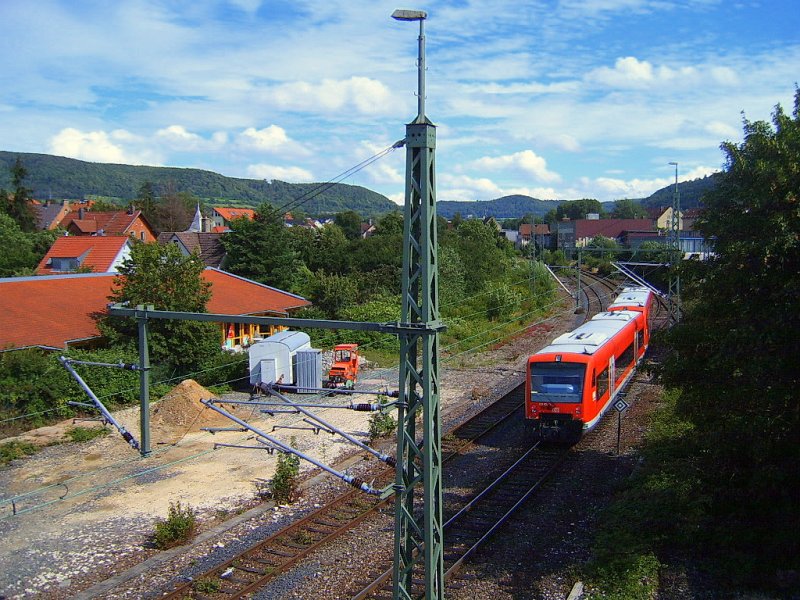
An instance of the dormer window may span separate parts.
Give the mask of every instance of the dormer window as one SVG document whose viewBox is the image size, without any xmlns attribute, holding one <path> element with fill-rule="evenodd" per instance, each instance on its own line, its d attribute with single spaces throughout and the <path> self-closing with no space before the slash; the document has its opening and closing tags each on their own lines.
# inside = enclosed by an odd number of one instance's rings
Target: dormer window
<svg viewBox="0 0 800 600">
<path fill-rule="evenodd" d="M 49 262 L 53 271 L 76 271 L 79 266 L 79 260 L 75 257 L 52 257 Z"/>
</svg>

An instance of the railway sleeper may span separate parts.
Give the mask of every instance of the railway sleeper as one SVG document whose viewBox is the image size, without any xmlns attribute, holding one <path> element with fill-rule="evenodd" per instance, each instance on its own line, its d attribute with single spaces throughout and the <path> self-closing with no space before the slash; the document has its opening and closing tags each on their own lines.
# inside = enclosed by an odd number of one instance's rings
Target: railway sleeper
<svg viewBox="0 0 800 600">
<path fill-rule="evenodd" d="M 268 574 L 266 570 L 242 565 L 235 568 L 250 573 L 261 576 Z"/>
<path fill-rule="evenodd" d="M 283 557 L 288 558 L 294 558 L 297 554 L 296 552 L 292 552 L 282 551 L 274 547 L 269 548 L 265 548 L 264 551 L 270 553 Z"/>
</svg>

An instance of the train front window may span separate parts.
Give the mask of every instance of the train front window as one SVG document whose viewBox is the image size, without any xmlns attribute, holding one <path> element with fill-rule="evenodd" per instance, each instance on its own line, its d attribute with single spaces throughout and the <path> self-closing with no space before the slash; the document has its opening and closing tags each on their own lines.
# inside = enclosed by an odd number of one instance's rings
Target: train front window
<svg viewBox="0 0 800 600">
<path fill-rule="evenodd" d="M 531 384 L 532 402 L 580 402 L 582 394 L 586 366 L 581 363 L 570 363 L 554 362 L 552 363 L 532 363 L 531 368 Z"/>
</svg>

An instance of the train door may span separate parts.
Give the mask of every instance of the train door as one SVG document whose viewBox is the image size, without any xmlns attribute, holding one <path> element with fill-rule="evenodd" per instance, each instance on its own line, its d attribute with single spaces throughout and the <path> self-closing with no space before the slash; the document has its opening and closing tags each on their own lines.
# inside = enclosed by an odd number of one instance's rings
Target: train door
<svg viewBox="0 0 800 600">
<path fill-rule="evenodd" d="M 615 356 L 612 354 L 609 361 L 609 368 L 610 390 L 610 398 L 614 397 L 616 390 L 616 377 L 615 360 Z"/>
</svg>

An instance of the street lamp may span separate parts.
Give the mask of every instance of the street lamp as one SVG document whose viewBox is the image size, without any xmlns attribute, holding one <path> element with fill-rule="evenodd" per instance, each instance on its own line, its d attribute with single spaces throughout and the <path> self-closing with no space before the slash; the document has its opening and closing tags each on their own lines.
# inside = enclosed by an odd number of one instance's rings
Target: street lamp
<svg viewBox="0 0 800 600">
<path fill-rule="evenodd" d="M 393 571 L 393 596 L 395 600 L 412 598 L 420 567 L 424 567 L 425 600 L 441 600 L 444 596 L 444 565 L 441 444 L 441 416 L 439 392 L 439 333 L 443 328 L 439 313 L 438 284 L 438 253 L 435 178 L 436 127 L 425 116 L 425 51 L 424 22 L 427 12 L 414 10 L 397 10 L 391 16 L 398 21 L 420 21 L 418 72 L 418 115 L 413 122 L 406 125 L 406 165 L 401 322 L 412 326 L 416 329 L 400 335 L 400 352 L 397 418 L 398 424 L 395 495 L 395 551 Z M 417 445 L 417 416 L 422 416 L 422 443 Z M 416 510 L 421 503 L 423 511 Z"/>
<path fill-rule="evenodd" d="M 671 262 L 676 261 L 676 267 L 679 262 L 681 257 L 680 228 L 681 223 L 680 210 L 680 200 L 678 182 L 678 163 L 671 160 L 668 164 L 675 167 L 675 183 L 672 207 L 671 232 L 672 252 Z M 674 323 L 680 318 L 678 300 L 680 296 L 680 275 L 678 271 L 674 269 L 670 269 L 669 284 L 669 303 L 670 321 Z"/>
<path fill-rule="evenodd" d="M 418 42 L 418 114 L 415 122 L 424 122 L 425 118 L 425 49 L 424 22 L 427 17 L 427 12 L 419 10 L 409 10 L 397 9 L 391 15 L 393 19 L 401 21 L 419 21 L 420 27 Z"/>
</svg>

